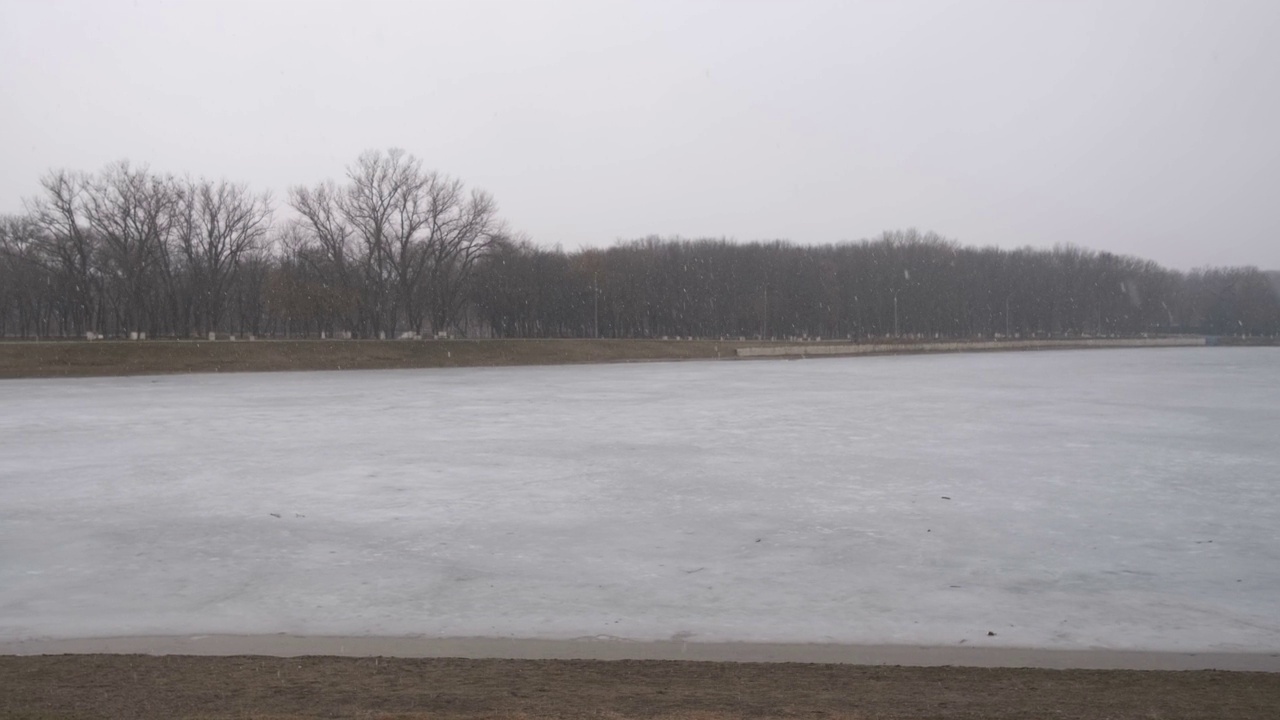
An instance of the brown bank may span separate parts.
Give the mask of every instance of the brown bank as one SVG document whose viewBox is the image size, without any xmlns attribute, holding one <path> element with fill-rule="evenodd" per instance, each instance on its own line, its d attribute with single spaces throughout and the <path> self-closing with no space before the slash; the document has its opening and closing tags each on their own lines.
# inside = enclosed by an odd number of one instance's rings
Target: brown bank
<svg viewBox="0 0 1280 720">
<path fill-rule="evenodd" d="M 233 656 L 52 655 L 28 657 L 0 657 L 0 718 L 422 718 L 674 718 L 709 720 L 724 718 L 936 718 L 940 719 L 1083 718 L 1251 718 L 1274 720 L 1280 707 L 1280 675 L 1263 673 L 880 667 L 828 664 L 649 661 L 515 660 Z"/>
<path fill-rule="evenodd" d="M 692 360 L 779 357 L 833 357 L 854 355 L 1013 350 L 1087 349 L 1117 347 L 1156 347 L 1174 345 L 1205 345 L 1203 337 L 1155 338 L 971 341 L 941 341 L 881 340 L 873 343 L 602 339 L 406 340 L 381 341 L 376 340 L 140 341 L 0 341 L 0 378 L 109 376 L 178 373 L 368 369 L 392 369 Z"/>
<path fill-rule="evenodd" d="M 419 368 L 555 364 L 728 358 L 736 356 L 736 348 L 749 343 L 704 341 L 646 340 L 458 340 L 436 341 L 324 340 L 192 341 L 98 341 L 0 342 L 0 378 L 105 376 L 174 373 Z"/>
</svg>

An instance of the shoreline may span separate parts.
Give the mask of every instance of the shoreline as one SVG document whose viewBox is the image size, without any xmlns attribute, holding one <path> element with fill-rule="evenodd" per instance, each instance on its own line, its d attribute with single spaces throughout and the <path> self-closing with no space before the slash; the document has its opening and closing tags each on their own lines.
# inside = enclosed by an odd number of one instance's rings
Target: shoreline
<svg viewBox="0 0 1280 720">
<path fill-rule="evenodd" d="M 1146 338 L 1089 338 L 871 342 L 821 341 L 810 342 L 721 340 L 513 339 L 404 341 L 396 340 L 296 340 L 217 341 L 183 340 L 123 341 L 0 341 L 0 379 L 22 379 L 76 377 L 108 377 L 210 373 L 406 369 L 635 363 L 704 360 L 743 360 L 1128 348 L 1192 347 L 1217 346 L 1202 335 Z"/>
<path fill-rule="evenodd" d="M 1280 673 L 1280 652 L 1164 651 L 1112 649 L 1077 649 L 792 643 L 653 641 L 633 641 L 616 638 L 591 638 L 562 640 L 523 638 L 363 636 L 300 636 L 281 633 L 274 635 L 190 635 L 52 639 L 0 640 L 0 655 L 164 655 L 297 657 L 304 656 L 612 661 L 633 660 L 762 663 L 810 663 L 885 666 L 1181 671 L 1214 670 Z"/>
</svg>

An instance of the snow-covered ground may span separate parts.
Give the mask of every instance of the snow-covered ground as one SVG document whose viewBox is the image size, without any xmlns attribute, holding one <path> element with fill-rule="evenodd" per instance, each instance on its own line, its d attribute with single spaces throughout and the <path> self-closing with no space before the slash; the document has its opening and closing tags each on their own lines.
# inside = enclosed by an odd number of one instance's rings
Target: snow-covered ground
<svg viewBox="0 0 1280 720">
<path fill-rule="evenodd" d="M 0 640 L 215 633 L 725 640 L 1246 651 L 1280 650 L 1280 350 L 1226 348 L 1082 351 L 782 361 L 0 381 Z"/>
</svg>

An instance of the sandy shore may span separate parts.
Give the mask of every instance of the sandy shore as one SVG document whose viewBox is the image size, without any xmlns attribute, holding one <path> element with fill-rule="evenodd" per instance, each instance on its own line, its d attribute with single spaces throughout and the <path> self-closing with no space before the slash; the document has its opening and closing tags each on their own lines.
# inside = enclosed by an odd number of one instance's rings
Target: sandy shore
<svg viewBox="0 0 1280 720">
<path fill-rule="evenodd" d="M 722 643 L 671 641 L 643 642 L 609 638 L 554 640 L 502 638 L 315 637 L 282 635 L 219 635 L 12 640 L 0 641 L 0 655 L 117 654 L 223 656 L 255 655 L 281 657 L 313 656 L 562 660 L 668 660 L 730 662 L 780 662 L 933 667 L 946 666 L 1004 668 L 1021 667 L 1053 669 L 1208 670 L 1280 672 L 1280 653 L 1166 652 L 1103 649 L 1068 650 L 1027 648 L 758 643 Z"/>
</svg>

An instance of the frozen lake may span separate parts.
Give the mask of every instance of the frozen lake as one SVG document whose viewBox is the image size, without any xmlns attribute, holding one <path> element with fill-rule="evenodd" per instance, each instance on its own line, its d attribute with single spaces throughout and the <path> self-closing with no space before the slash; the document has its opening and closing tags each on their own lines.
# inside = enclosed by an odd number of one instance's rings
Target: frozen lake
<svg viewBox="0 0 1280 720">
<path fill-rule="evenodd" d="M 1242 651 L 1280 650 L 1280 349 L 1193 348 L 950 355 L 818 360 L 0 381 L 0 640 L 219 633 L 260 634 L 664 639 Z"/>
</svg>

